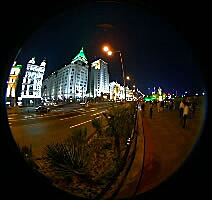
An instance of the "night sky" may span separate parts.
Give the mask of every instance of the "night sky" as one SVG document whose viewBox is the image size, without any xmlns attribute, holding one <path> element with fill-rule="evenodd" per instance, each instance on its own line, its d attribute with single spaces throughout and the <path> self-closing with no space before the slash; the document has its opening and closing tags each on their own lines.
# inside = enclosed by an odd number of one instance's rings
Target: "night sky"
<svg viewBox="0 0 212 200">
<path fill-rule="evenodd" d="M 114 3 L 108 4 L 99 3 L 95 4 L 84 5 L 68 9 L 50 19 L 45 23 L 27 39 L 22 47 L 22 52 L 18 55 L 17 62 L 25 67 L 30 58 L 34 56 L 39 64 L 45 56 L 47 63 L 44 79 L 52 72 L 71 62 L 73 58 L 77 55 L 83 46 L 86 57 L 90 63 L 96 59 L 101 58 L 109 63 L 110 81 L 118 81 L 123 85 L 120 59 L 118 54 L 114 54 L 109 58 L 102 50 L 102 46 L 106 43 L 111 45 L 111 47 L 122 52 L 124 65 L 126 73 L 131 75 L 134 79 L 138 88 L 148 94 L 148 87 L 152 91 L 154 87 L 158 88 L 159 86 L 166 92 L 178 91 L 178 94 L 193 89 L 197 91 L 204 91 L 204 85 L 200 75 L 200 66 L 195 59 L 192 50 L 189 46 L 182 33 L 176 30 L 175 25 L 170 23 L 160 16 L 154 16 L 148 11 L 143 8 L 135 7 L 127 5 L 122 5 Z M 132 82 L 127 83 L 132 85 Z"/>
</svg>

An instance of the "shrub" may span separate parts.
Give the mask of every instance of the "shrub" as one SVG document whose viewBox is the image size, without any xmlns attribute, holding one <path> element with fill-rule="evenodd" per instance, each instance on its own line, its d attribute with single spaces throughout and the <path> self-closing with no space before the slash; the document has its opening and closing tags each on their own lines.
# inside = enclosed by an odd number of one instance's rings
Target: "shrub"
<svg viewBox="0 0 212 200">
<path fill-rule="evenodd" d="M 92 125 L 96 130 L 98 136 L 102 136 L 103 130 L 102 132 L 103 126 L 101 118 L 96 119 L 92 120 Z"/>
<path fill-rule="evenodd" d="M 74 134 L 66 139 L 64 142 L 52 144 L 45 146 L 43 150 L 43 158 L 49 165 L 53 170 L 62 175 L 66 177 L 66 176 L 70 176 L 74 174 L 81 177 L 87 177 L 88 173 L 88 163 L 90 159 L 86 142 L 85 141 L 86 132 L 85 130 L 83 134 L 81 130 L 80 130 Z"/>
<path fill-rule="evenodd" d="M 34 162 L 32 152 L 32 145 L 28 146 L 24 145 L 25 146 L 19 146 L 18 144 L 18 148 L 21 154 L 21 155 L 29 166 L 33 169 L 37 169 L 39 168 L 37 164 Z"/>
</svg>

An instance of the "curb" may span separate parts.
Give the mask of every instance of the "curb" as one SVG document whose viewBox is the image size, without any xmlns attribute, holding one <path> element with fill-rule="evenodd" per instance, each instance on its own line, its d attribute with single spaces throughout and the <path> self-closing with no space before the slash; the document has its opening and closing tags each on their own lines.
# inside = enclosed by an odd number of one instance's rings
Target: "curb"
<svg viewBox="0 0 212 200">
<path fill-rule="evenodd" d="M 131 198 L 135 196 L 137 189 L 138 184 L 139 184 L 142 173 L 143 164 L 144 150 L 144 143 L 143 128 L 142 130 L 139 126 L 137 140 L 135 157 L 128 173 L 124 183 L 119 192 L 115 198 L 116 199 L 120 199 Z M 142 120 L 140 113 L 138 122 L 142 124 L 143 127 L 143 125 L 141 120 Z"/>
</svg>

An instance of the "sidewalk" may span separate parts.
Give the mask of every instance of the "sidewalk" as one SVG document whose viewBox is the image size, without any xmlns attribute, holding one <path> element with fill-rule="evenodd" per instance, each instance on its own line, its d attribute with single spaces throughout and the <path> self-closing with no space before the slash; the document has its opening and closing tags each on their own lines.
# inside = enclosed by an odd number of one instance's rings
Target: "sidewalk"
<svg viewBox="0 0 212 200">
<path fill-rule="evenodd" d="M 170 176 L 174 174 L 183 164 L 191 152 L 199 136 L 203 120 L 202 110 L 197 110 L 196 116 L 192 119 L 188 119 L 187 127 L 183 130 L 181 122 L 179 118 L 179 114 L 178 110 L 170 110 L 172 111 L 165 110 L 162 112 L 158 113 L 156 108 L 154 108 L 153 113 L 153 118 L 150 120 L 149 113 L 148 105 L 145 113 L 143 121 L 144 125 L 145 145 L 144 169 L 142 179 L 140 184 L 138 188 L 137 195 L 148 191 L 156 187 Z"/>
<path fill-rule="evenodd" d="M 147 103 L 144 116 L 142 125 L 142 118 L 141 113 L 139 113 L 138 124 L 138 131 L 139 131 L 136 149 L 136 154 L 134 160 L 126 178 L 125 181 L 115 199 L 123 199 L 135 197 L 134 195 L 139 195 L 152 189 L 156 187 L 170 176 L 172 175 L 180 168 L 191 152 L 200 134 L 201 127 L 203 119 L 203 115 L 201 114 L 201 110 L 197 111 L 196 115 L 193 119 L 188 119 L 187 127 L 183 130 L 181 122 L 179 118 L 179 114 L 178 110 L 170 110 L 172 111 L 165 110 L 162 112 L 158 113 L 156 108 L 153 109 L 153 117 L 154 118 L 150 119 L 149 114 L 149 106 Z M 144 134 L 144 137 L 141 135 Z"/>
<path fill-rule="evenodd" d="M 139 181 L 142 172 L 144 153 L 144 141 L 142 124 L 142 120 L 141 111 L 139 111 L 138 116 L 138 132 L 137 141 L 135 158 L 134 159 L 131 167 L 125 180 L 123 185 L 120 190 L 115 199 L 119 199 L 132 198 L 136 191 L 136 186 L 138 185 Z"/>
</svg>

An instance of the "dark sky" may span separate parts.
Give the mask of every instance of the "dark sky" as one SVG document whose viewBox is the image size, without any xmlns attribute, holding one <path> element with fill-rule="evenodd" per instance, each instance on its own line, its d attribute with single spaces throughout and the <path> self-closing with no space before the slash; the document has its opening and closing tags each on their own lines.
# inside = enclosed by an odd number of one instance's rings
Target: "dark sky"
<svg viewBox="0 0 212 200">
<path fill-rule="evenodd" d="M 36 56 L 38 63 L 46 56 L 47 62 L 47 66 L 45 76 L 68 63 L 77 55 L 83 45 L 84 51 L 90 63 L 96 59 L 101 58 L 109 63 L 110 81 L 116 80 L 122 84 L 121 65 L 119 55 L 115 54 L 108 58 L 102 51 L 102 46 L 105 42 L 109 44 L 115 49 L 122 51 L 125 71 L 133 76 L 137 86 L 141 91 L 148 92 L 147 88 L 160 87 L 166 92 L 176 90 L 180 93 L 187 90 L 203 88 L 204 86 L 200 76 L 200 66 L 196 61 L 190 48 L 182 33 L 178 31 L 175 25 L 170 23 L 163 17 L 153 15 L 148 11 L 143 8 L 117 4 L 92 4 L 75 7 L 53 17 L 45 23 L 27 39 L 17 60 L 19 64 L 25 65 L 31 57 Z M 109 24 L 110 26 L 103 28 L 100 24 Z"/>
</svg>

